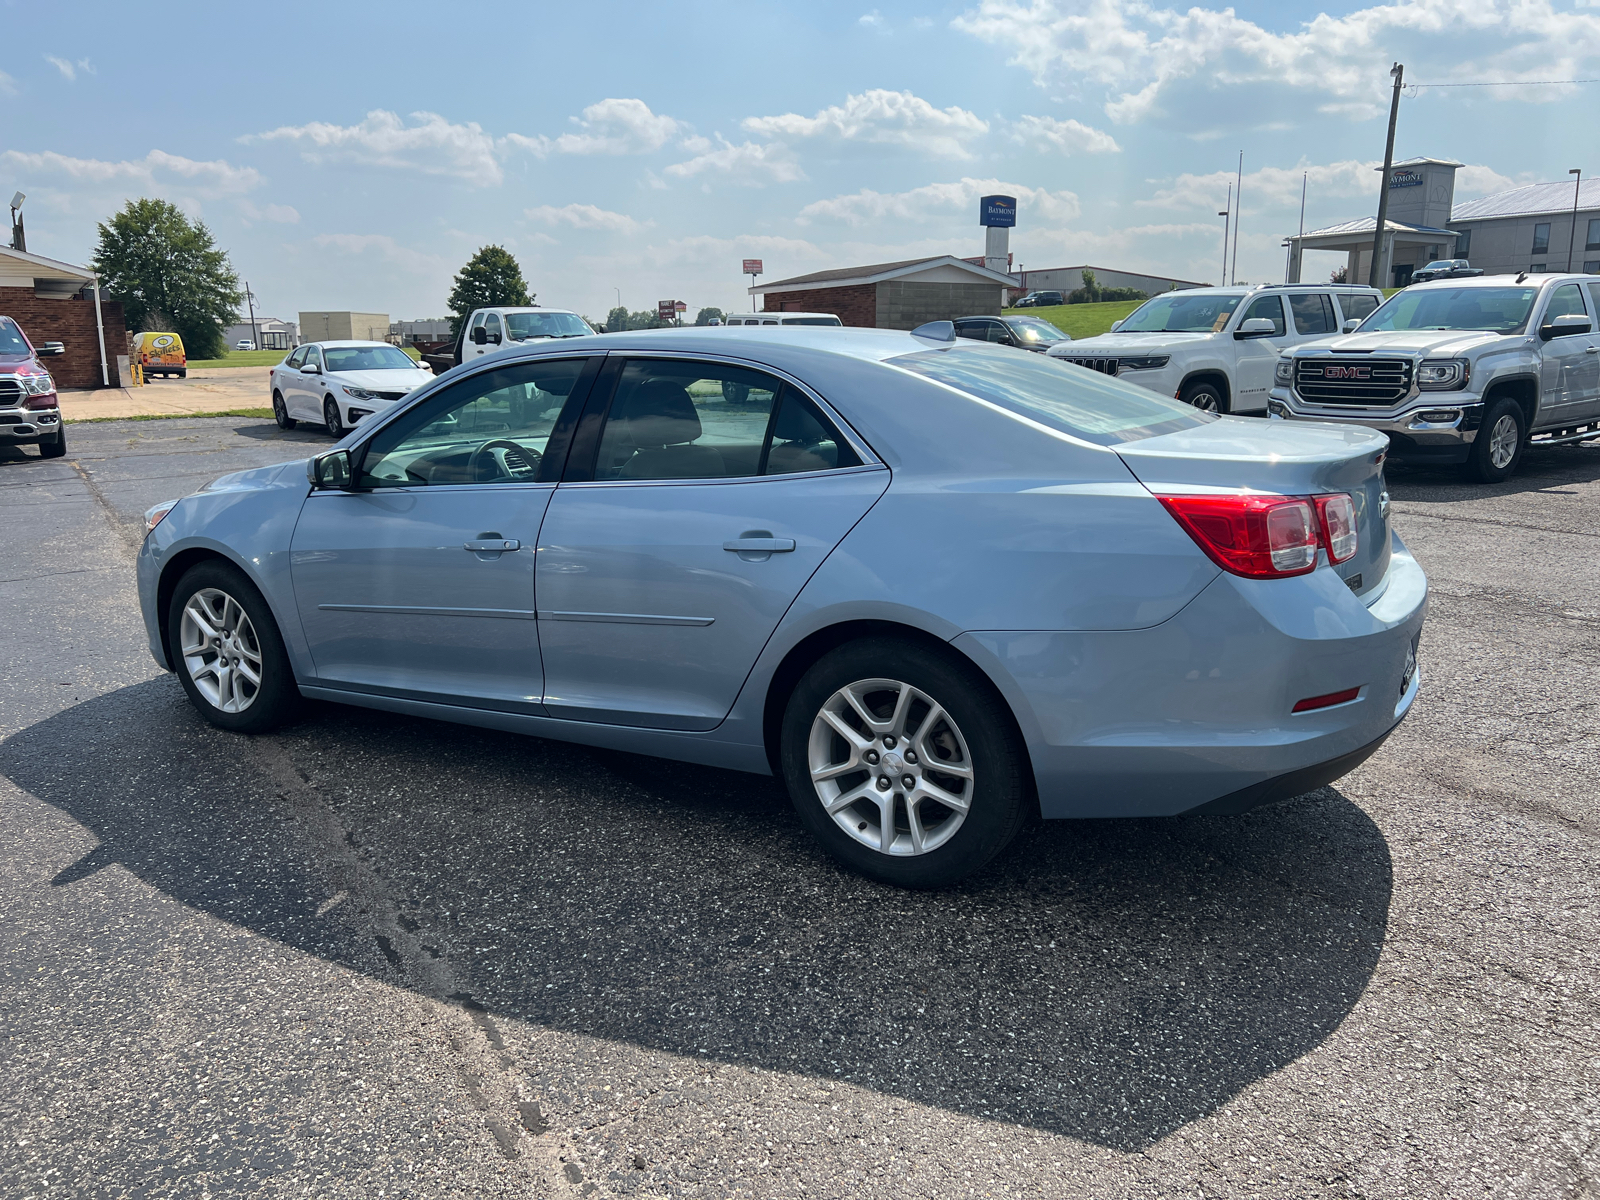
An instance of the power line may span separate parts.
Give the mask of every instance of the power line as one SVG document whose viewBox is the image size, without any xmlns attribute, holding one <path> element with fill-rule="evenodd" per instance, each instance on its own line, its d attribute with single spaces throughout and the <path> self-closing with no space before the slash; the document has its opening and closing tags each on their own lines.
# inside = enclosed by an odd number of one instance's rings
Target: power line
<svg viewBox="0 0 1600 1200">
<path fill-rule="evenodd" d="M 1545 81 L 1462 82 L 1458 83 L 1415 83 L 1406 85 L 1406 90 L 1414 94 L 1423 88 L 1497 87 L 1538 86 L 1555 86 L 1600 83 L 1600 78 Z"/>
</svg>

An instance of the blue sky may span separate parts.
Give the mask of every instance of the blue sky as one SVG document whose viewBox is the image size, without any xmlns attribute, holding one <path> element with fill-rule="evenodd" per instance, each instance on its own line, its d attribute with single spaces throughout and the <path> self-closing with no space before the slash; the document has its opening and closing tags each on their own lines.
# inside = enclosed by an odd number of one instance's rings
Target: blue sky
<svg viewBox="0 0 1600 1200">
<path fill-rule="evenodd" d="M 664 299 L 747 308 L 740 259 L 763 257 L 769 278 L 932 253 L 981 254 L 976 198 L 992 190 L 1020 197 L 1012 250 L 1028 269 L 1086 262 L 1214 282 L 1221 267 L 1221 208 L 1240 150 L 1246 154 L 1240 277 L 1282 279 L 1281 239 L 1298 227 L 1301 174 L 1310 172 L 1307 228 L 1373 212 L 1393 59 L 1419 84 L 1600 78 L 1600 0 L 1401 0 L 1382 6 L 1247 3 L 1216 9 L 1089 0 L 980 0 L 951 4 L 492 5 L 48 5 L 5 0 L 8 54 L 0 67 L 0 192 L 25 191 L 30 250 L 79 263 L 91 256 L 96 225 L 130 196 L 163 195 L 204 219 L 272 316 L 316 308 L 389 312 L 396 319 L 442 315 L 452 275 L 480 244 L 511 248 L 541 302 L 601 316 L 618 298 L 635 310 Z M 1403 99 L 1396 157 L 1424 154 L 1462 160 L 1457 199 L 1600 167 L 1600 85 L 1425 88 Z"/>
</svg>

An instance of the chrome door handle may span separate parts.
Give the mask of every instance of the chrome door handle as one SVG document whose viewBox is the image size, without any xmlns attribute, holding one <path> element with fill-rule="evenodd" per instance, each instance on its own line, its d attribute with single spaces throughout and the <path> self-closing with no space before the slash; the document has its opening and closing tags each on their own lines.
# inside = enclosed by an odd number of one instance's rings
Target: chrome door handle
<svg viewBox="0 0 1600 1200">
<path fill-rule="evenodd" d="M 731 552 L 748 552 L 771 553 L 792 552 L 797 548 L 794 539 L 767 537 L 744 537 L 738 539 L 730 540 L 723 543 L 723 550 Z"/>
<path fill-rule="evenodd" d="M 491 552 L 516 551 L 521 548 L 520 540 L 510 539 L 495 539 L 493 540 L 472 540 L 464 543 L 463 548 L 468 551 L 479 552 Z"/>
</svg>

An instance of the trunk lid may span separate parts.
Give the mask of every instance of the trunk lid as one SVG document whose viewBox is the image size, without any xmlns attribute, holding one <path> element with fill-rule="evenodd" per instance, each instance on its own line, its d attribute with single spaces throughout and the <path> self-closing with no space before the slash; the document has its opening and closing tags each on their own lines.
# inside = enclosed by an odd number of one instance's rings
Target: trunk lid
<svg viewBox="0 0 1600 1200">
<path fill-rule="evenodd" d="M 1116 451 L 1140 482 L 1153 491 L 1192 492 L 1247 490 L 1270 495 L 1305 496 L 1342 492 L 1352 496 L 1360 542 L 1355 556 L 1333 568 L 1358 595 L 1366 595 L 1381 582 L 1387 572 L 1390 553 L 1387 495 L 1382 466 L 1388 443 L 1386 435 L 1361 427 L 1226 416 L 1191 428 L 1116 446 Z"/>
</svg>

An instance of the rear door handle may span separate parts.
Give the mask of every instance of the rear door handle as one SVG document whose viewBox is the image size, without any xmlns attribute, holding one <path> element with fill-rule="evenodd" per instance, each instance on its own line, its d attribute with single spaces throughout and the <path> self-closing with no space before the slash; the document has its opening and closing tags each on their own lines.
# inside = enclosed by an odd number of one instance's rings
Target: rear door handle
<svg viewBox="0 0 1600 1200">
<path fill-rule="evenodd" d="M 1586 353 L 1593 354 L 1600 354 L 1600 346 L 1591 346 L 1586 349 Z"/>
<path fill-rule="evenodd" d="M 771 553 L 792 552 L 797 548 L 794 539 L 767 537 L 743 537 L 723 542 L 723 550 L 731 552 L 748 552 Z"/>
<path fill-rule="evenodd" d="M 464 543 L 463 548 L 468 551 L 479 552 L 489 552 L 518 551 L 521 547 L 520 541 L 515 539 L 494 539 L 492 540 L 471 540 Z"/>
</svg>

